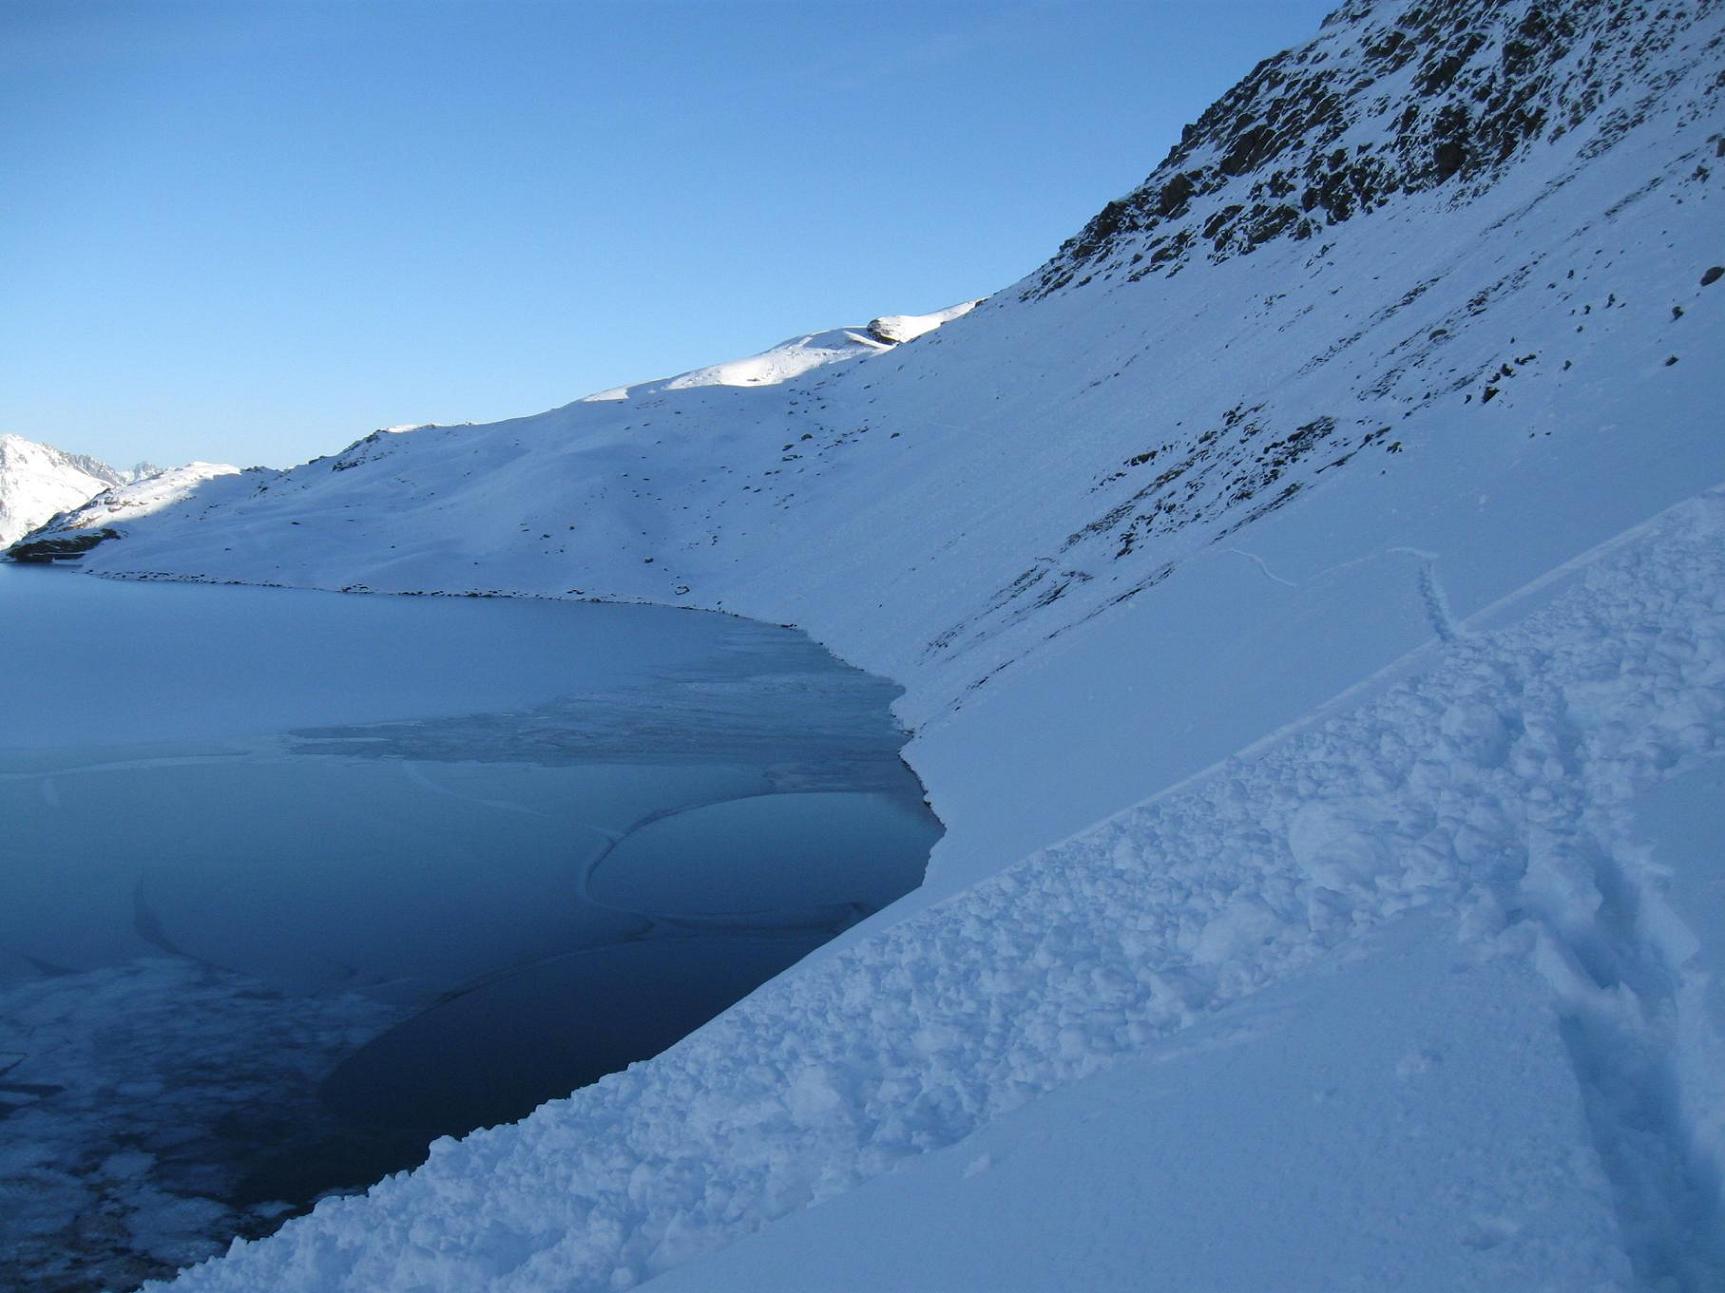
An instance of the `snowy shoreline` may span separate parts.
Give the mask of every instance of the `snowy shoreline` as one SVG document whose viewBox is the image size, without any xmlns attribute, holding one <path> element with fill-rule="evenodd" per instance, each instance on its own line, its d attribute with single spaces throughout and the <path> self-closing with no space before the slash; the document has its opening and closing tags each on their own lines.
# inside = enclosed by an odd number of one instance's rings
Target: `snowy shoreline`
<svg viewBox="0 0 1725 1293">
<path fill-rule="evenodd" d="M 1663 911 L 1615 818 L 1636 792 L 1718 754 L 1725 713 L 1725 494 L 1681 506 L 1569 571 L 1581 584 L 1511 624 L 1436 647 L 1430 667 L 1177 791 L 1147 801 L 859 944 L 784 976 L 664 1055 L 543 1108 L 525 1123 L 438 1145 L 426 1169 L 382 1183 L 364 1199 L 333 1200 L 277 1237 L 183 1276 L 176 1287 L 577 1288 L 643 1279 L 964 1138 L 1045 1092 L 1069 1086 L 1274 984 L 1298 979 L 1326 952 L 1415 910 L 1449 910 L 1459 920 L 1461 957 L 1526 959 L 1547 981 L 1591 1063 L 1637 1062 L 1631 1044 L 1671 1044 L 1655 1011 L 1641 1033 L 1621 1039 L 1610 988 L 1578 977 L 1577 948 L 1617 916 L 1587 899 L 1624 884 L 1646 941 L 1613 956 L 1670 955 L 1658 931 L 1680 926 Z M 1585 1235 L 1599 1214 L 1578 1208 L 1490 1246 L 1495 1279 L 1625 1279 L 1622 1257 Z M 1632 1255 L 1699 1275 L 1718 1254 L 1684 1250 L 1680 1198 L 1630 1199 L 1643 1230 L 1622 1236 Z M 494 1248 L 482 1237 L 529 1198 L 543 1217 L 544 1246 Z M 1644 1163 L 1581 1167 L 1563 1167 L 1597 1202 L 1649 1170 Z M 1656 1151 L 1718 1163 L 1721 1147 L 1698 1121 L 1673 1125 Z M 1608 1072 L 1580 1089 L 1590 1117 L 1615 1126 L 1617 1084 Z M 1648 1155 L 1626 1126 L 1609 1134 L 1603 1155 Z M 1523 1263 L 1568 1250 L 1568 1274 Z M 296 1283 L 312 1253 L 326 1283 Z M 1510 1110 L 1546 1092 L 1500 1091 Z M 1612 881 L 1590 879 L 1592 865 L 1613 866 Z M 1690 1063 L 1680 1045 L 1663 1062 Z"/>
</svg>

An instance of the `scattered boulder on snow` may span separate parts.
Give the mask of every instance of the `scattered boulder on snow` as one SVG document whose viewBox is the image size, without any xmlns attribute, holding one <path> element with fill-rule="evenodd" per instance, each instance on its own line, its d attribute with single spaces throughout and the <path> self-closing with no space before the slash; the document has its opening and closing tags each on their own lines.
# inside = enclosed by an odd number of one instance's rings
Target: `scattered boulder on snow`
<svg viewBox="0 0 1725 1293">
<path fill-rule="evenodd" d="M 876 317 L 867 326 L 867 333 L 876 340 L 889 344 L 899 344 L 913 340 L 935 330 L 944 324 L 971 312 L 984 298 L 977 298 L 931 314 L 917 315 L 895 315 Z"/>
</svg>

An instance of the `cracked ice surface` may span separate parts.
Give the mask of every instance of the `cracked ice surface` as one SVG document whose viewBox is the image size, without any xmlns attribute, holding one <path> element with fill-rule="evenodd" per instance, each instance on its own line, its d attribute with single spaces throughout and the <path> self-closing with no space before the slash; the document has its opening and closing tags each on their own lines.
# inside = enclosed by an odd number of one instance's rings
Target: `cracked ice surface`
<svg viewBox="0 0 1725 1293">
<path fill-rule="evenodd" d="M 130 585 L 0 569 L 0 651 L 28 684 L 7 700 L 0 759 L 0 1292 L 130 1287 L 217 1252 L 233 1235 L 260 1236 L 328 1190 L 356 1188 L 420 1159 L 436 1133 L 511 1119 L 677 1037 L 838 929 L 916 885 L 937 831 L 887 708 L 895 687 L 839 664 L 801 634 L 733 618 L 646 608 L 356 598 L 265 590 Z M 749 911 L 725 901 L 746 866 Z M 588 876 L 604 861 L 604 895 L 588 893 Z M 835 849 L 822 832 L 837 820 L 847 837 Z M 703 870 L 688 892 L 678 881 L 694 861 Z M 518 1079 L 500 1092 L 487 1063 Z M 613 1027 L 605 1009 L 646 1023 Z"/>
<path fill-rule="evenodd" d="M 0 1229 L 6 1251 L 0 1289 L 94 1289 L 93 1271 L 110 1287 L 126 1286 L 218 1251 L 217 1235 L 266 1233 L 289 1206 L 268 1196 L 244 1199 L 248 1174 L 334 1133 L 333 1121 L 318 1105 L 315 1086 L 327 1066 L 389 1024 L 399 1011 L 357 994 L 286 995 L 251 977 L 180 959 L 154 958 L 77 973 L 58 974 L 0 988 Z"/>
</svg>

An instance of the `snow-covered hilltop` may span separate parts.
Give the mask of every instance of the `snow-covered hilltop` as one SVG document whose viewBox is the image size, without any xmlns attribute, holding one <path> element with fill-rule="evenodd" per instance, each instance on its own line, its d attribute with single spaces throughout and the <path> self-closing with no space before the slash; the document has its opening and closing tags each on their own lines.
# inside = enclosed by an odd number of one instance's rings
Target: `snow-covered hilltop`
<svg viewBox="0 0 1725 1293">
<path fill-rule="evenodd" d="M 800 623 L 849 660 L 903 683 L 910 758 L 948 827 L 925 885 L 667 1053 L 507 1127 L 436 1147 L 430 1163 L 183 1277 L 187 1290 L 607 1289 L 657 1276 L 696 1289 L 844 1287 L 1029 1287 L 1716 1288 L 1725 1113 L 1716 849 L 1722 795 L 1710 791 L 1725 741 L 1725 444 L 1724 7 L 1709 0 L 1349 0 L 1309 44 L 1264 62 L 1189 129 L 1165 163 L 1024 281 L 912 341 L 903 320 L 801 338 L 762 357 L 496 424 L 381 433 L 296 470 L 213 479 L 144 517 L 73 515 L 45 536 L 88 545 L 92 571 L 389 591 L 495 592 L 653 600 Z"/>
<path fill-rule="evenodd" d="M 130 469 L 118 470 L 92 457 L 67 452 L 11 434 L 0 435 L 0 547 L 11 544 L 57 514 L 77 507 L 99 492 L 143 478 L 160 469 L 142 462 Z"/>
<path fill-rule="evenodd" d="M 413 433 L 415 448 L 455 436 L 462 452 L 488 441 L 492 449 L 502 447 L 489 437 L 492 427 L 410 424 L 376 430 L 331 459 L 321 458 L 287 473 L 252 467 L 239 480 L 221 482 L 215 478 L 237 474 L 233 467 L 198 462 L 125 487 L 109 490 L 80 507 L 71 507 L 10 551 L 14 560 L 78 560 L 97 545 L 132 533 L 132 523 L 151 517 L 146 535 L 159 526 L 218 519 L 226 529 L 233 503 L 253 504 L 275 489 L 277 498 L 293 499 L 298 489 L 322 483 L 323 471 L 342 472 L 395 456 L 401 438 Z M 968 301 L 930 314 L 881 316 L 862 326 L 832 329 L 791 338 L 758 354 L 705 367 L 671 377 L 599 391 L 552 415 L 518 421 L 535 423 L 560 414 L 580 417 L 582 406 L 618 404 L 653 407 L 668 396 L 710 388 L 775 387 L 859 359 L 882 355 L 972 311 L 981 301 Z M 335 501 L 344 523 L 352 523 L 347 503 Z M 197 572 L 166 570 L 137 573 L 205 576 Z M 458 463 L 463 480 L 474 475 L 473 464 Z M 680 417 L 684 410 L 673 403 L 671 414 Z"/>
<path fill-rule="evenodd" d="M 861 327 L 831 329 L 789 339 L 754 356 L 707 366 L 670 378 L 601 391 L 587 397 L 585 403 L 634 398 L 704 386 L 739 386 L 778 385 L 822 367 L 888 351 L 895 345 L 922 336 L 974 309 L 981 301 L 969 301 L 931 314 L 882 316 Z"/>
</svg>

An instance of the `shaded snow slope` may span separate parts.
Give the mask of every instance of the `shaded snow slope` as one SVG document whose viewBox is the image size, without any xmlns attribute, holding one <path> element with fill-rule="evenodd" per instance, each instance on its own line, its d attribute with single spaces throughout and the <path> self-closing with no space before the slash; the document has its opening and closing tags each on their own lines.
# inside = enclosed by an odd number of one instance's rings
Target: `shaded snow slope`
<svg viewBox="0 0 1725 1293">
<path fill-rule="evenodd" d="M 1632 1278 L 1707 1288 L 1725 1101 L 1699 1060 L 1717 1035 L 1682 948 L 1719 944 L 1718 915 L 1666 909 L 1626 822 L 1639 787 L 1713 749 L 1720 735 L 1720 500 L 1695 502 L 1581 578 L 1568 564 L 1725 479 L 1725 246 L 1719 244 L 1725 6 L 1705 4 L 1389 0 L 1344 5 L 1311 44 L 1264 63 L 1190 130 L 1165 165 L 1024 282 L 912 342 L 762 382 L 654 383 L 513 422 L 372 436 L 329 460 L 209 483 L 100 543 L 84 561 L 95 572 L 397 591 L 490 592 L 654 600 L 799 623 L 847 659 L 903 683 L 910 758 L 947 826 L 926 885 L 671 1052 L 511 1128 L 441 1148 L 429 1166 L 187 1278 L 188 1288 L 603 1288 L 659 1272 L 936 1148 L 1311 968 L 1413 908 L 1443 908 L 1473 955 L 1517 957 L 1527 1035 L 1562 1040 L 1579 1170 L 1607 1181 L 1611 1215 L 1577 1206 L 1556 1228 L 1513 1218 L 1508 1236 L 1574 1252 L 1606 1288 Z M 1543 1080 L 1502 1084 L 1507 1120 L 1558 1099 Z M 1521 1267 L 1513 1249 L 1467 1270 L 1480 1288 Z M 1107 1155 L 1109 1119 L 1078 1133 Z"/>
<path fill-rule="evenodd" d="M 0 548 L 10 544 L 62 511 L 69 511 L 111 486 L 121 485 L 153 473 L 158 468 L 142 463 L 131 469 L 119 470 L 86 455 L 73 454 L 14 435 L 0 435 Z"/>
<path fill-rule="evenodd" d="M 654 1293 L 806 1293 L 815 1271 L 823 1293 L 875 1293 L 879 1290 L 1206 1291 L 1515 1289 L 1559 1292 L 1624 1285 L 1630 1276 L 1612 1218 L 1609 1184 L 1595 1156 L 1575 1145 L 1584 1112 L 1546 986 L 1519 957 L 1479 957 L 1457 947 L 1452 924 L 1415 917 L 1386 926 L 1314 966 L 1102 1071 L 991 1122 L 974 1135 L 653 1281 Z M 1289 1189 L 1288 1164 L 1300 1163 L 1299 1189 Z"/>
</svg>

